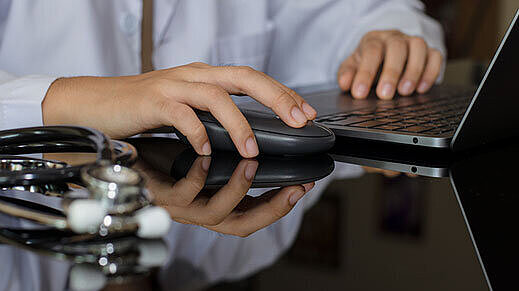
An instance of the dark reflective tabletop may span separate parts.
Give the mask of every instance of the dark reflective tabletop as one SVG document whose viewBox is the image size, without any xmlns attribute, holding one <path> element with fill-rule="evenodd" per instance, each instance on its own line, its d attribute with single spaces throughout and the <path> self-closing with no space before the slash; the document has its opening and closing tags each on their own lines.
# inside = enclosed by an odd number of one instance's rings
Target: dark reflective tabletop
<svg viewBox="0 0 519 291">
<path fill-rule="evenodd" d="M 65 245 L 52 238 L 55 233 L 32 223 L 0 214 L 0 290 L 491 290 L 515 290 L 516 240 L 514 235 L 518 197 L 515 168 L 519 159 L 516 144 L 490 148 L 454 157 L 446 153 L 393 152 L 379 145 L 353 147 L 346 141 L 340 141 L 332 153 L 309 157 L 261 157 L 254 161 L 243 160 L 229 153 L 216 153 L 210 158 L 197 156 L 176 140 L 143 138 L 131 140 L 139 151 L 140 159 L 135 166 L 146 178 L 149 191 L 156 203 L 169 211 L 174 221 L 168 235 L 161 240 L 144 240 L 133 237 L 123 237 L 104 242 L 79 242 Z M 276 208 L 295 185 L 320 180 L 292 209 Z M 4 190 L 2 196 L 23 195 L 39 203 L 58 208 L 57 198 Z M 92 158 L 87 154 L 57 154 L 48 158 L 78 163 Z M 251 190 L 243 180 L 243 173 L 251 162 L 257 167 Z M 207 206 L 219 202 L 221 212 L 216 224 L 210 223 L 214 209 Z"/>
</svg>

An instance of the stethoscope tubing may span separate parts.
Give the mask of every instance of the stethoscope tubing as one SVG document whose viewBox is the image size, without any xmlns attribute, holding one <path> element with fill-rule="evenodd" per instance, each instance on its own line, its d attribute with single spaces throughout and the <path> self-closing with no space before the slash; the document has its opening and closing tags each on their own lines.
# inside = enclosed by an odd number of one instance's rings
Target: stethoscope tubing
<svg viewBox="0 0 519 291">
<path fill-rule="evenodd" d="M 92 152 L 96 153 L 96 162 L 104 160 L 123 165 L 129 166 L 135 162 L 137 155 L 135 148 L 127 143 L 119 141 L 112 141 L 102 133 L 96 130 L 84 127 L 70 126 L 44 126 L 0 131 L 0 155 L 11 155 L 59 152 Z M 0 187 L 4 188 L 8 187 L 74 182 L 79 182 L 81 169 L 86 165 L 78 165 L 59 168 L 29 169 L 24 169 L 17 171 L 10 171 L 0 170 Z"/>
</svg>

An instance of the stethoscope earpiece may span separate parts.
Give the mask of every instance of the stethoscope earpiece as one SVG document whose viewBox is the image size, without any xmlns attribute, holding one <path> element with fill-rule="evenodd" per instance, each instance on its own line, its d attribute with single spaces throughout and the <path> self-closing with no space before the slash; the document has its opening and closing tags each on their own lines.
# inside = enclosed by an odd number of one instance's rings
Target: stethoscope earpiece
<svg viewBox="0 0 519 291">
<path fill-rule="evenodd" d="M 75 183 L 84 187 L 88 192 L 87 196 L 79 195 L 77 191 L 62 191 L 53 194 L 62 198 L 63 215 L 44 213 L 39 209 L 33 209 L 22 201 L 18 204 L 0 201 L 0 212 L 27 219 L 59 229 L 70 230 L 79 234 L 93 234 L 104 237 L 114 234 L 132 233 L 142 238 L 157 238 L 166 234 L 170 225 L 170 216 L 163 208 L 152 206 L 144 185 L 144 180 L 140 173 L 128 167 L 135 162 L 137 155 L 135 148 L 127 143 L 119 141 L 111 141 L 103 134 L 95 130 L 82 127 L 59 126 L 20 129 L 16 130 L 0 131 L 0 154 L 7 154 L 0 157 L 0 190 L 39 190 L 58 189 L 52 187 L 42 188 L 42 185 L 66 185 L 66 183 Z M 25 158 L 12 155 L 19 154 L 55 152 L 74 152 L 91 151 L 96 152 L 97 159 L 95 163 L 77 166 L 69 166 L 65 163 L 40 159 Z"/>
</svg>

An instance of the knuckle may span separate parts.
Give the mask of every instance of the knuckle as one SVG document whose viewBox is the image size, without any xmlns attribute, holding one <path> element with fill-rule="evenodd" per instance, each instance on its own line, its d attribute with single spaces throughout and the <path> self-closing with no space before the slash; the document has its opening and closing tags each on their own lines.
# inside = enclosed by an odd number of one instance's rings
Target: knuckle
<svg viewBox="0 0 519 291">
<path fill-rule="evenodd" d="M 253 74 L 255 74 L 256 71 L 251 67 L 249 66 L 240 66 L 236 67 L 236 70 L 240 76 L 249 76 Z"/>
<path fill-rule="evenodd" d="M 215 226 L 223 222 L 224 218 L 226 218 L 219 214 L 214 211 L 208 211 L 204 217 L 202 218 L 203 222 L 203 224 L 210 226 Z"/>
<path fill-rule="evenodd" d="M 204 90 L 209 98 L 225 98 L 229 96 L 229 94 L 222 88 L 216 85 L 209 84 L 205 84 L 204 86 Z"/>
<path fill-rule="evenodd" d="M 376 53 L 382 50 L 384 45 L 383 46 L 383 42 L 378 39 L 374 39 L 367 41 L 365 45 L 365 50 L 368 52 L 372 53 Z"/>
<path fill-rule="evenodd" d="M 366 44 L 363 49 L 362 54 L 363 57 L 367 57 L 371 58 L 372 57 L 377 58 L 381 58 L 383 54 L 384 49 L 384 45 L 379 41 L 371 41 L 367 43 Z"/>
<path fill-rule="evenodd" d="M 409 39 L 409 42 L 412 46 L 416 46 L 424 48 L 428 46 L 423 38 L 414 36 Z"/>
<path fill-rule="evenodd" d="M 387 40 L 388 45 L 400 45 L 398 46 L 406 45 L 406 39 L 401 35 L 391 35 Z"/>
<path fill-rule="evenodd" d="M 372 30 L 374 31 L 370 31 L 365 34 L 362 38 L 363 41 L 367 41 L 375 38 L 379 35 L 380 32 L 376 30 Z"/>
<path fill-rule="evenodd" d="M 437 49 L 431 48 L 429 51 L 429 57 L 432 58 L 436 58 L 441 61 L 443 61 L 443 56 L 439 50 Z"/>
<path fill-rule="evenodd" d="M 200 143 L 206 140 L 206 132 L 205 128 L 201 122 L 196 122 L 196 123 L 192 125 L 187 136 L 195 142 L 200 142 Z"/>
<path fill-rule="evenodd" d="M 188 197 L 181 196 L 183 195 L 178 195 L 174 200 L 174 206 L 182 207 L 186 207 L 188 206 L 192 203 L 192 199 L 191 201 Z"/>
<path fill-rule="evenodd" d="M 293 104 L 293 100 L 291 96 L 285 91 L 284 91 L 276 97 L 273 101 L 273 103 L 271 107 L 275 110 L 279 110 L 282 108 L 288 106 L 286 105 L 291 105 L 292 102 Z"/>
<path fill-rule="evenodd" d="M 202 179 L 190 178 L 189 179 L 185 179 L 185 187 L 189 189 L 190 193 L 195 192 L 195 193 L 199 193 L 203 189 L 204 185 L 204 181 Z M 191 201 L 188 202 L 191 203 Z"/>
</svg>

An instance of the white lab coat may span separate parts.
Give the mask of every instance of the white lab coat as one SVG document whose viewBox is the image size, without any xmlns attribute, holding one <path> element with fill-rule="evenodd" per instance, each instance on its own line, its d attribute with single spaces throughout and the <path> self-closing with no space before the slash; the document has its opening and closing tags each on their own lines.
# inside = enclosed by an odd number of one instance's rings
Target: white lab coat
<svg viewBox="0 0 519 291">
<path fill-rule="evenodd" d="M 258 0 L 252 1 L 230 0 L 155 0 L 153 41 L 154 45 L 153 61 L 157 69 L 166 68 L 199 61 L 215 65 L 248 65 L 265 72 L 289 86 L 298 86 L 333 82 L 339 65 L 354 49 L 362 36 L 368 31 L 380 29 L 398 29 L 408 34 L 424 37 L 429 45 L 445 53 L 441 29 L 437 23 L 423 14 L 423 5 L 417 0 Z M 0 129 L 42 125 L 41 103 L 49 86 L 57 77 L 82 75 L 111 76 L 138 74 L 140 70 L 140 25 L 142 0 L 0 0 Z"/>
</svg>

